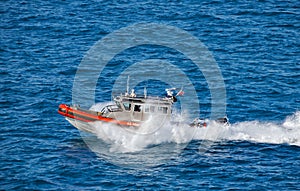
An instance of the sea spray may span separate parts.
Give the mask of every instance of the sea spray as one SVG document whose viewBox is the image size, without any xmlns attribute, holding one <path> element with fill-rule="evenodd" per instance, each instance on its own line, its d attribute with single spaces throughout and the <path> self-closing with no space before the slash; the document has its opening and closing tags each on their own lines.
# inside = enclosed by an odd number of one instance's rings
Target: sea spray
<svg viewBox="0 0 300 191">
<path fill-rule="evenodd" d="M 110 151 L 127 152 L 134 152 L 143 150 L 150 146 L 162 144 L 167 143 L 173 143 L 180 144 L 189 143 L 193 139 L 195 132 L 196 128 L 191 128 L 189 125 L 181 123 L 172 124 L 167 122 L 159 127 L 154 127 L 148 124 L 143 124 L 141 128 L 127 127 L 123 127 L 112 124 L 108 124 L 103 122 L 94 122 L 89 124 L 96 129 L 96 136 L 112 146 L 113 150 Z M 153 128 L 157 130 L 155 132 L 151 130 Z M 149 132 L 146 128 L 150 128 Z"/>
<path fill-rule="evenodd" d="M 188 126 L 188 115 L 182 115 L 179 113 L 173 113 L 173 120 L 177 118 L 177 123 L 163 122 L 156 120 L 154 117 L 143 124 L 140 128 L 130 127 L 122 127 L 117 125 L 104 123 L 105 122 L 97 122 L 89 123 L 96 129 L 96 136 L 100 139 L 109 144 L 111 148 L 110 152 L 136 152 L 146 149 L 150 146 L 168 143 L 182 144 L 183 143 L 187 144 L 192 140 L 207 140 L 212 142 L 227 141 L 248 141 L 261 143 L 284 144 L 282 143 L 293 145 L 300 146 L 300 111 L 296 111 L 292 116 L 287 116 L 283 123 L 254 121 L 249 121 L 239 122 L 229 125 L 224 125 L 211 120 L 207 127 L 198 128 Z M 100 103 L 91 107 L 91 110 L 98 111 L 105 105 L 109 103 Z"/>
<path fill-rule="evenodd" d="M 293 114 L 293 115 L 286 117 L 285 121 L 282 123 L 271 122 L 251 121 L 240 122 L 232 124 L 230 126 L 223 128 L 223 132 L 219 134 L 218 140 L 243 141 L 248 141 L 261 143 L 282 144 L 288 144 L 293 145 L 300 146 L 300 112 L 298 111 Z M 216 128 L 213 125 L 212 128 Z"/>
<path fill-rule="evenodd" d="M 88 146 L 97 156 L 120 166 L 124 166 L 132 168 L 141 168 L 144 166 L 157 166 L 163 164 L 173 158 L 176 158 L 183 150 L 191 140 L 192 140 L 195 128 L 190 128 L 187 130 L 180 124 L 172 125 L 167 123 L 160 127 L 156 132 L 152 132 L 146 135 L 144 128 L 142 133 L 140 129 L 130 129 L 130 127 L 123 127 L 102 122 L 94 122 L 89 124 L 94 127 L 96 133 L 95 135 L 87 134 L 82 135 L 83 139 Z"/>
</svg>

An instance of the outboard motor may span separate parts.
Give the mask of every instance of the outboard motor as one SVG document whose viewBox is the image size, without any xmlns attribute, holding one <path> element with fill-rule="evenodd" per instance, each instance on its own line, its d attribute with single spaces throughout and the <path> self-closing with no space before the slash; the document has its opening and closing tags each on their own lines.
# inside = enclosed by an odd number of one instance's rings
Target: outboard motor
<svg viewBox="0 0 300 191">
<path fill-rule="evenodd" d="M 222 118 L 218 118 L 216 121 L 219 123 L 226 124 L 230 123 L 228 121 L 228 118 L 226 117 Z"/>
</svg>

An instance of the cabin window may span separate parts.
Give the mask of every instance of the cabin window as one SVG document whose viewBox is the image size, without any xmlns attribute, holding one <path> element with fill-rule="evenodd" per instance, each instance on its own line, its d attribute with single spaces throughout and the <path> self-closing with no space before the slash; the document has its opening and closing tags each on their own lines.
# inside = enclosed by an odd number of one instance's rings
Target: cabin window
<svg viewBox="0 0 300 191">
<path fill-rule="evenodd" d="M 155 111 L 155 106 L 150 106 L 150 112 L 154 113 Z"/>
<path fill-rule="evenodd" d="M 161 113 L 167 114 L 168 108 L 166 107 L 158 107 L 158 111 Z"/>
<path fill-rule="evenodd" d="M 121 109 L 122 108 L 119 102 L 116 102 L 117 107 Z"/>
<path fill-rule="evenodd" d="M 124 105 L 125 110 L 130 111 L 131 109 L 131 104 L 127 102 L 125 102 L 124 104 L 123 102 L 123 107 Z"/>
<path fill-rule="evenodd" d="M 105 114 L 109 112 L 107 106 L 105 107 L 101 110 L 101 113 Z"/>
<path fill-rule="evenodd" d="M 134 105 L 134 111 L 137 112 L 141 112 L 141 105 Z"/>
<path fill-rule="evenodd" d="M 155 111 L 155 106 L 146 105 L 144 106 L 145 108 L 145 113 L 151 112 L 152 113 L 156 112 Z"/>
<path fill-rule="evenodd" d="M 168 108 L 167 107 L 163 107 L 163 113 L 167 114 L 168 110 Z"/>
<path fill-rule="evenodd" d="M 151 112 L 150 111 L 150 106 L 149 105 L 145 105 L 145 113 Z"/>
</svg>

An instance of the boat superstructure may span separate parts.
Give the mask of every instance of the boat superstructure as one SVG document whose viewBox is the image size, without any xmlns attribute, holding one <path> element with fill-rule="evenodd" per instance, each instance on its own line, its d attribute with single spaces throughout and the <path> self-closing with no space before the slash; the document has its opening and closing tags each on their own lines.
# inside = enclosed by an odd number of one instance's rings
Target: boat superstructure
<svg viewBox="0 0 300 191">
<path fill-rule="evenodd" d="M 58 113 L 66 117 L 69 122 L 74 126 L 81 130 L 90 132 L 94 133 L 94 130 L 87 123 L 92 122 L 98 121 L 118 125 L 124 127 L 133 127 L 138 128 L 144 123 L 148 121 L 153 120 L 161 122 L 165 121 L 170 121 L 172 113 L 172 105 L 177 101 L 177 97 L 183 95 L 184 93 L 181 88 L 174 96 L 175 91 L 179 89 L 174 88 L 166 89 L 166 96 L 162 97 L 155 97 L 147 96 L 145 92 L 143 96 L 138 96 L 134 93 L 133 89 L 129 95 L 127 87 L 126 93 L 113 98 L 114 103 L 106 105 L 99 111 L 92 109 L 83 109 L 78 105 L 74 105 L 60 104 L 59 106 Z M 207 127 L 207 120 L 202 120 L 197 118 L 189 125 L 192 127 Z M 215 120 L 220 123 L 228 124 L 227 117 Z"/>
<path fill-rule="evenodd" d="M 88 122 L 100 121 L 104 122 L 111 123 L 122 126 L 131 126 L 138 127 L 144 122 L 154 118 L 156 120 L 169 120 L 171 116 L 173 103 L 177 101 L 177 97 L 170 93 L 170 91 L 175 91 L 175 87 L 171 89 L 166 89 L 167 93 L 165 97 L 153 97 L 145 95 L 143 96 L 136 96 L 133 90 L 130 94 L 126 93 L 122 95 L 122 94 L 114 98 L 114 104 L 106 105 L 99 111 L 90 110 L 84 109 L 77 105 L 72 105 L 62 104 L 59 106 L 58 113 L 64 116 L 74 125 L 74 120 L 76 120 L 87 123 Z"/>
</svg>

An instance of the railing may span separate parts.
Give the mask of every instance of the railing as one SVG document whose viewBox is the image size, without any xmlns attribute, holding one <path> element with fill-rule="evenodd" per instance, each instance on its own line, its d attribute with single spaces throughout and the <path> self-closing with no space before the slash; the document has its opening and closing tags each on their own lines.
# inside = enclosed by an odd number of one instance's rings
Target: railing
<svg viewBox="0 0 300 191">
<path fill-rule="evenodd" d="M 104 107 L 101 112 L 104 113 L 105 113 L 106 109 L 108 112 L 118 112 L 122 111 L 122 109 L 115 105 L 108 105 Z"/>
</svg>

